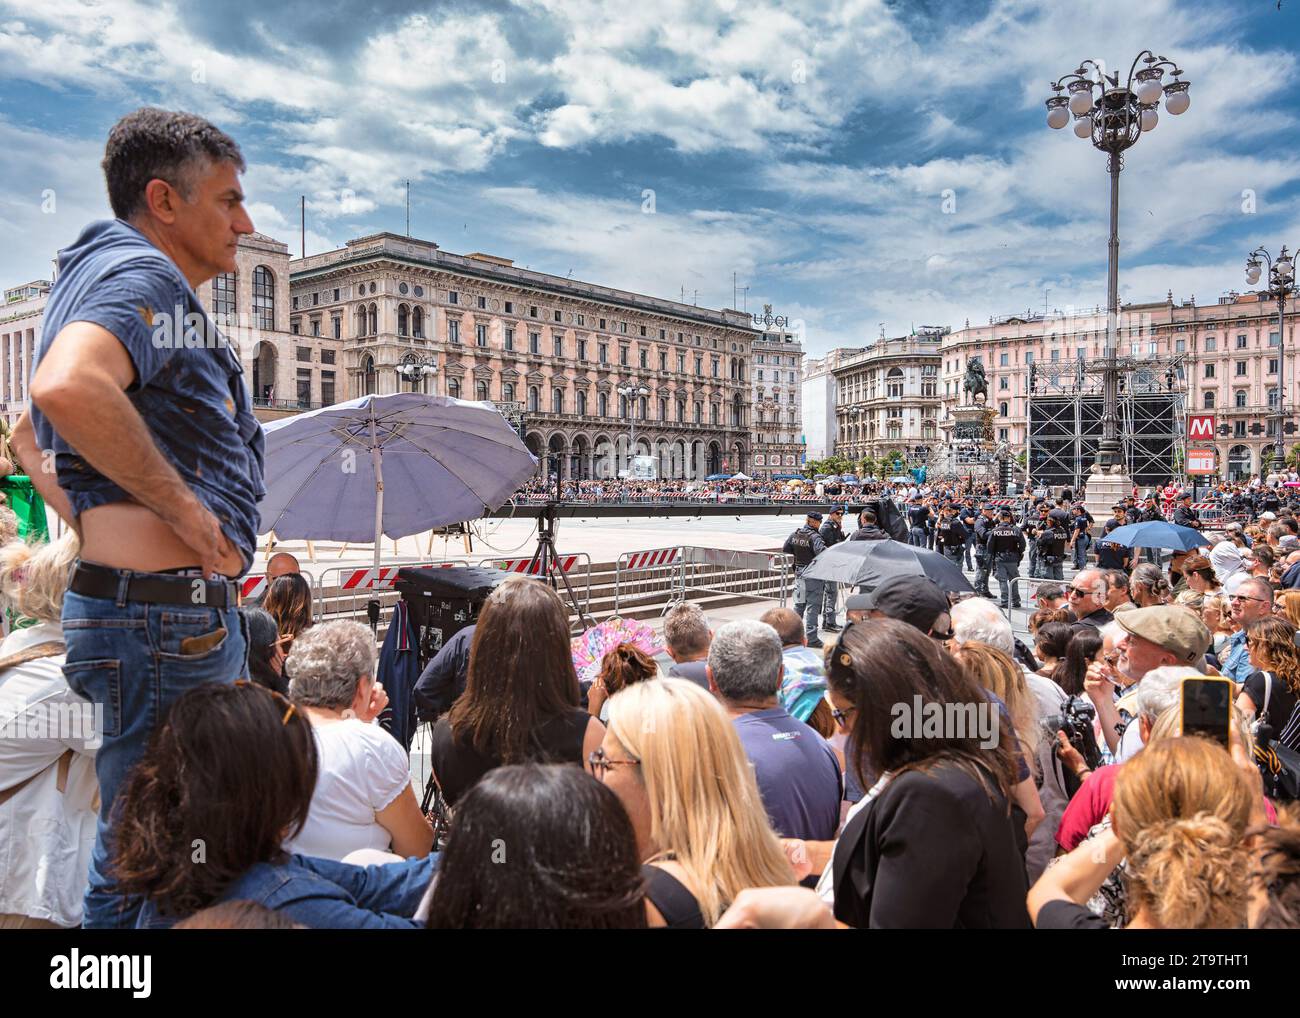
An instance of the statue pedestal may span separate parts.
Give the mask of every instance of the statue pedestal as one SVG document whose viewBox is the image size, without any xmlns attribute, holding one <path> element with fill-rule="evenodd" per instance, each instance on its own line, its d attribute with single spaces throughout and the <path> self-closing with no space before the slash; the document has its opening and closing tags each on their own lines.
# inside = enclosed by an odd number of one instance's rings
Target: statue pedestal
<svg viewBox="0 0 1300 1018">
<path fill-rule="evenodd" d="M 953 408 L 945 424 L 947 433 L 941 458 L 945 471 L 958 476 L 996 479 L 997 465 L 991 456 L 996 444 L 993 439 L 992 422 L 997 413 L 985 404 L 969 404 Z"/>
<path fill-rule="evenodd" d="M 1112 516 L 1112 506 L 1132 493 L 1133 483 L 1123 466 L 1101 471 L 1095 464 L 1086 476 L 1086 487 L 1085 508 L 1099 524 Z"/>
</svg>

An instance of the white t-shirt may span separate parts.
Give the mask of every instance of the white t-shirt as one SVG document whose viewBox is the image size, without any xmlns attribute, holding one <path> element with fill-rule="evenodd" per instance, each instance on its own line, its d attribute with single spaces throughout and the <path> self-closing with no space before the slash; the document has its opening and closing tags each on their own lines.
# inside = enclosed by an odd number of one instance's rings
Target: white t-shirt
<svg viewBox="0 0 1300 1018">
<path fill-rule="evenodd" d="M 319 755 L 319 774 L 306 822 L 300 834 L 284 844 L 288 852 L 337 860 L 359 849 L 389 850 L 392 836 L 376 822 L 375 814 L 390 805 L 411 783 L 408 757 L 398 742 L 380 726 L 350 719 L 336 722 L 312 723 Z"/>
</svg>

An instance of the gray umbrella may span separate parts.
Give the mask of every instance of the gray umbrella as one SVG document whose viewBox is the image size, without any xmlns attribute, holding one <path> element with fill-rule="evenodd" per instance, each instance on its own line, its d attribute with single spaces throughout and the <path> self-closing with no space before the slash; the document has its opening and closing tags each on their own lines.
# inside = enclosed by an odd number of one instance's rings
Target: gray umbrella
<svg viewBox="0 0 1300 1018">
<path fill-rule="evenodd" d="M 870 591 L 883 582 L 898 576 L 923 575 L 934 581 L 944 592 L 973 592 L 973 587 L 960 568 L 939 553 L 893 540 L 844 541 L 820 554 L 803 574 L 804 578 L 825 580 L 858 586 Z"/>
</svg>

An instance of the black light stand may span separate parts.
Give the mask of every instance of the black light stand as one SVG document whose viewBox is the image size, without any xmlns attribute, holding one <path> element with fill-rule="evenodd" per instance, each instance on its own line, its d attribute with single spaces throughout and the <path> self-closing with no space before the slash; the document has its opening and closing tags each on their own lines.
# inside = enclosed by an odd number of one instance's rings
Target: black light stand
<svg viewBox="0 0 1300 1018">
<path fill-rule="evenodd" d="M 530 576 L 542 576 L 548 584 L 558 591 L 562 583 L 569 604 L 585 629 L 595 625 L 595 621 L 581 605 L 561 564 L 554 542 L 554 536 L 558 505 L 560 501 L 560 486 L 558 457 L 547 455 L 547 467 L 553 471 L 555 479 L 555 492 L 538 511 L 538 530 L 537 545 L 525 573 Z"/>
</svg>

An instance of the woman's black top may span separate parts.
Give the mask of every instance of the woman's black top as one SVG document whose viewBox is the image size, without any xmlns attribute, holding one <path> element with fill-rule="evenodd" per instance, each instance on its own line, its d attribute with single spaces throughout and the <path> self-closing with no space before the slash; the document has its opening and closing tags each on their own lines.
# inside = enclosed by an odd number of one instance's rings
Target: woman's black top
<svg viewBox="0 0 1300 1018">
<path fill-rule="evenodd" d="M 647 897 L 663 917 L 668 929 L 706 929 L 706 923 L 696 900 L 687 887 L 666 870 L 658 866 L 644 864 L 641 871 L 647 885 Z"/>
<path fill-rule="evenodd" d="M 502 763 L 498 755 L 492 752 L 484 753 L 467 742 L 454 737 L 448 719 L 445 715 L 433 727 L 430 743 L 430 764 L 448 806 L 454 805 L 482 776 Z M 527 754 L 527 762 L 584 764 L 582 757 L 583 740 L 591 717 L 585 711 L 575 708 L 541 723 L 533 734 Z"/>
<path fill-rule="evenodd" d="M 1296 706 L 1297 699 L 1283 679 L 1275 671 L 1272 675 L 1271 691 L 1268 696 L 1267 724 L 1271 732 L 1271 738 L 1281 742 L 1289 748 L 1295 749 L 1300 743 L 1300 733 L 1293 732 L 1287 740 L 1281 739 Z M 1255 670 L 1243 683 L 1243 690 L 1250 698 L 1258 715 L 1263 713 L 1266 699 L 1266 682 L 1264 672 Z"/>
<path fill-rule="evenodd" d="M 1027 882 L 1023 856 L 1017 845 L 1009 805 L 990 780 L 988 787 L 953 762 L 943 761 L 924 772 L 907 771 L 891 780 L 875 799 L 848 823 L 836 844 L 833 857 L 834 917 L 855 928 L 1026 928 L 1030 925 L 1026 908 Z"/>
</svg>

